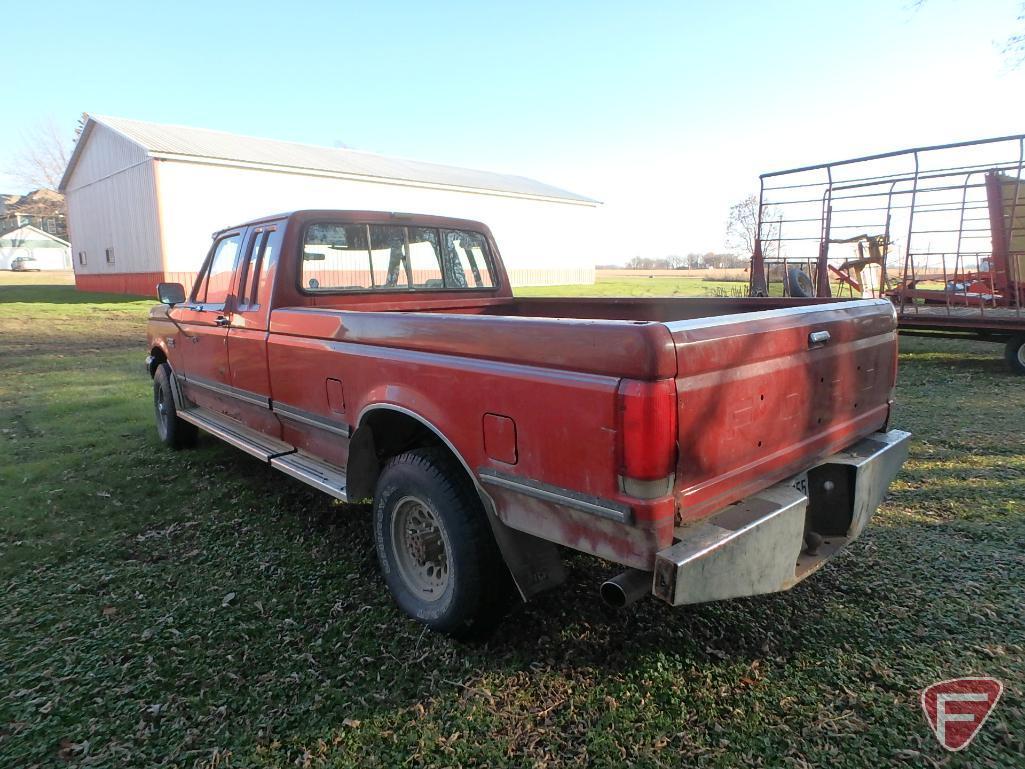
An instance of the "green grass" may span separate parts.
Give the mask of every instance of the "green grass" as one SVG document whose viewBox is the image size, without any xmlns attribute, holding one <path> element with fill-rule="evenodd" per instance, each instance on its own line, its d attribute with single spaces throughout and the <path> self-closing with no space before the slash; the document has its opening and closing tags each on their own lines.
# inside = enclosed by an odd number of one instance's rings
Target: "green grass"
<svg viewBox="0 0 1025 769">
<path fill-rule="evenodd" d="M 715 289 L 724 289 L 728 291 L 746 290 L 746 282 L 707 281 L 700 277 L 650 277 L 622 278 L 617 277 L 600 279 L 593 285 L 541 286 L 520 288 L 515 290 L 516 294 L 526 296 L 603 296 L 644 297 L 667 296 L 696 297 L 711 296 Z"/>
<path fill-rule="evenodd" d="M 599 607 L 596 587 L 611 568 L 587 557 L 570 557 L 568 585 L 517 610 L 487 645 L 463 645 L 425 632 L 392 605 L 376 567 L 367 509 L 341 505 L 208 438 L 193 452 L 162 450 L 153 431 L 148 380 L 142 370 L 144 301 L 77 293 L 70 287 L 0 286 L 0 694 L 0 767 L 69 766 L 293 767 L 458 766 L 1009 766 L 1023 766 L 1025 707 L 1025 557 L 1025 391 L 1023 380 L 1006 373 L 995 346 L 913 339 L 903 342 L 896 425 L 916 432 L 911 459 L 873 525 L 847 553 L 790 593 L 673 610 L 650 599 L 618 613 Z M 974 744 L 964 754 L 944 755 L 925 725 L 918 703 L 919 690 L 935 680 L 969 674 L 998 676 L 1006 686 L 1004 698 Z M 643 278 L 622 289 L 650 290 Z"/>
</svg>

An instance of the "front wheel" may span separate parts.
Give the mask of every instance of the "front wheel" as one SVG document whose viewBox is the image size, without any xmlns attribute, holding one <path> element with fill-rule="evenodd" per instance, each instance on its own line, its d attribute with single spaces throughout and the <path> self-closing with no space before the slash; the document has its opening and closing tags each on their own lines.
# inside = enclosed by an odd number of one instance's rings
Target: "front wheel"
<svg viewBox="0 0 1025 769">
<path fill-rule="evenodd" d="M 167 364 L 163 363 L 157 367 L 153 380 L 153 395 L 155 416 L 158 435 L 162 443 L 175 450 L 195 446 L 198 431 L 196 426 L 183 420 L 178 417 L 171 389 L 170 370 Z"/>
<path fill-rule="evenodd" d="M 482 504 L 460 465 L 441 449 L 417 449 L 390 459 L 380 476 L 374 500 L 374 525 L 377 553 L 383 574 L 394 600 L 405 613 L 436 631 L 459 637 L 477 636 L 489 632 L 508 608 L 511 581 L 492 534 Z"/>
<path fill-rule="evenodd" d="M 1007 341 L 1005 348 L 1005 358 L 1009 367 L 1014 374 L 1025 375 L 1025 335 L 1013 337 Z"/>
</svg>

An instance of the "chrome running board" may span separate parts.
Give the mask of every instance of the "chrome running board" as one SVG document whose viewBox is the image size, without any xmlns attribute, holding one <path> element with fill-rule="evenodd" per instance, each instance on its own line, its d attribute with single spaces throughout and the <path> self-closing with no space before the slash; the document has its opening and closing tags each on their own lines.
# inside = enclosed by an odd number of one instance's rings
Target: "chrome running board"
<svg viewBox="0 0 1025 769">
<path fill-rule="evenodd" d="M 179 417 L 231 445 L 269 464 L 276 469 L 342 501 L 347 501 L 345 470 L 299 451 L 292 445 L 245 426 L 236 420 L 203 407 L 194 405 L 177 411 Z"/>
<path fill-rule="evenodd" d="M 314 458 L 299 451 L 271 458 L 270 462 L 271 466 L 332 496 L 342 501 L 347 501 L 345 473 L 338 467 Z"/>
<path fill-rule="evenodd" d="M 266 462 L 277 456 L 294 452 L 295 448 L 289 444 L 247 427 L 235 420 L 200 406 L 193 407 L 177 411 L 179 417 L 235 447 Z"/>
</svg>

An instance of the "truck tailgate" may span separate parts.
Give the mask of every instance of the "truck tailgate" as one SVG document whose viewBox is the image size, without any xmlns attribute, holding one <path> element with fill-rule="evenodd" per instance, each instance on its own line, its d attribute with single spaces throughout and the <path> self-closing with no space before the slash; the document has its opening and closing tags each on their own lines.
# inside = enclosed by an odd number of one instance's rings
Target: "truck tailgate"
<svg viewBox="0 0 1025 769">
<path fill-rule="evenodd" d="M 896 319 L 893 305 L 885 300 L 859 300 L 847 302 L 827 302 L 763 311 L 667 323 L 675 344 L 678 362 L 679 458 L 674 489 L 682 522 L 698 519 L 804 470 L 887 424 L 896 372 Z"/>
</svg>

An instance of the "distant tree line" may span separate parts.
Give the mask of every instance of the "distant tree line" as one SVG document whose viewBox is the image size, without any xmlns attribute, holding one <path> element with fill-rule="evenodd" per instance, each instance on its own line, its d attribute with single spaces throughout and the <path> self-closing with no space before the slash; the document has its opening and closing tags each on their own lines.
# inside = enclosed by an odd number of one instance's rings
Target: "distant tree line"
<svg viewBox="0 0 1025 769">
<path fill-rule="evenodd" d="M 730 253 L 722 253 L 708 252 L 706 253 L 689 253 L 685 256 L 679 255 L 671 255 L 660 258 L 648 258 L 637 256 L 627 261 L 625 267 L 629 269 L 648 270 L 724 269 L 748 267 L 749 257 Z M 616 267 L 613 265 L 602 265 L 598 267 Z"/>
</svg>

